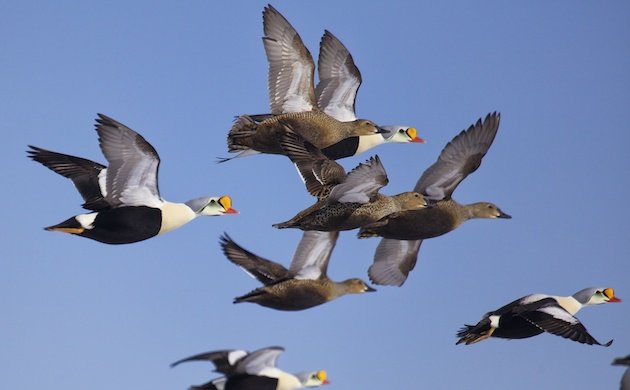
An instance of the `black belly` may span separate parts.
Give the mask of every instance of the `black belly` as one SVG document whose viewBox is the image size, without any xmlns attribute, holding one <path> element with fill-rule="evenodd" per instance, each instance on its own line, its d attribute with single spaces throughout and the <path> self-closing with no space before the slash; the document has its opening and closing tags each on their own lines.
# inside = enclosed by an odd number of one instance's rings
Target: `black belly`
<svg viewBox="0 0 630 390">
<path fill-rule="evenodd" d="M 504 315 L 500 317 L 499 323 L 499 327 L 493 332 L 492 337 L 515 339 L 529 338 L 543 333 L 543 331 L 523 318 L 517 315 Z"/>
<path fill-rule="evenodd" d="M 160 209 L 143 206 L 122 207 L 99 212 L 95 220 L 93 229 L 87 229 L 79 235 L 101 242 L 109 244 L 124 244 L 138 242 L 152 237 L 158 234 L 161 228 L 162 218 Z"/>
<path fill-rule="evenodd" d="M 239 375 L 230 378 L 226 383 L 225 390 L 252 390 L 254 389 L 259 390 L 276 390 L 278 382 L 277 378 L 272 378 L 263 376 L 245 375 Z"/>
</svg>

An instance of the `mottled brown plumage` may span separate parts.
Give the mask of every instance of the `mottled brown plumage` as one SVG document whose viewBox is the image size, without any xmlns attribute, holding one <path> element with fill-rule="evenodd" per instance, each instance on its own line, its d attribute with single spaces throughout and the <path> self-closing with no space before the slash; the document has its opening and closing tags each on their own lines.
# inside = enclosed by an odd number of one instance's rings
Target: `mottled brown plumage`
<svg viewBox="0 0 630 390">
<path fill-rule="evenodd" d="M 289 269 L 269 260 L 260 257 L 246 250 L 235 243 L 227 234 L 221 237 L 221 246 L 224 253 L 229 260 L 238 265 L 265 285 L 245 295 L 235 298 L 234 303 L 249 302 L 278 310 L 285 310 L 289 311 L 302 310 L 328 302 L 344 295 L 375 291 L 364 282 L 357 278 L 348 279 L 342 282 L 331 281 L 327 276 L 327 268 L 331 253 L 338 237 L 339 232 L 325 232 L 309 231 L 304 233 L 302 239 L 298 245 Z"/>
<path fill-rule="evenodd" d="M 304 210 L 288 221 L 273 225 L 278 228 L 298 228 L 302 230 L 333 231 L 351 230 L 360 227 L 367 226 L 376 227 L 387 223 L 388 216 L 404 211 L 422 209 L 428 206 L 421 194 L 414 192 L 406 192 L 392 196 L 377 194 L 374 199 L 366 203 L 329 201 L 329 199 L 321 200 L 312 206 Z"/>
</svg>

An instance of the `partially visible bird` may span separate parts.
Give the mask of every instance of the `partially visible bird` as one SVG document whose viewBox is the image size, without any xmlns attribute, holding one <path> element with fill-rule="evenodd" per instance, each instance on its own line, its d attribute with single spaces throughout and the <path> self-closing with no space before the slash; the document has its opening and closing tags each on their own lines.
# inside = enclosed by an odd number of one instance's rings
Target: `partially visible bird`
<svg viewBox="0 0 630 390">
<path fill-rule="evenodd" d="M 326 274 L 331 254 L 339 234 L 338 232 L 329 232 L 307 231 L 298 245 L 288 270 L 279 264 L 256 255 L 246 250 L 237 244 L 225 233 L 220 240 L 222 249 L 227 258 L 265 285 L 245 295 L 235 298 L 234 303 L 250 302 L 278 310 L 294 311 L 307 309 L 330 301 L 347 294 L 357 294 L 376 291 L 360 279 L 353 278 L 340 282 L 331 281 Z"/>
<path fill-rule="evenodd" d="M 462 180 L 478 169 L 483 158 L 492 144 L 499 126 L 500 114 L 494 113 L 487 115 L 483 121 L 479 120 L 467 129 L 462 131 L 445 146 L 436 162 L 424 171 L 414 188 L 416 192 L 421 193 L 431 207 L 419 210 L 400 212 L 395 216 L 388 218 L 387 223 L 380 226 L 362 228 L 359 233 L 359 238 L 378 236 L 383 237 L 375 252 L 374 261 L 368 272 L 371 280 L 377 284 L 396 285 L 401 286 L 405 281 L 409 273 L 415 266 L 422 240 L 439 236 L 454 230 L 467 220 L 475 218 L 512 218 L 494 204 L 487 202 L 482 202 L 465 205 L 460 204 L 452 198 L 452 194 Z"/>
<path fill-rule="evenodd" d="M 156 150 L 140 135 L 121 123 L 102 114 L 98 114 L 96 129 L 101 149 L 109 163 L 107 166 L 82 158 L 55 152 L 29 145 L 29 157 L 57 173 L 71 180 L 85 201 L 82 207 L 93 212 L 72 217 L 61 223 L 44 229 L 73 234 L 109 244 L 122 244 L 138 242 L 180 227 L 200 215 L 213 216 L 238 213 L 231 206 L 232 201 L 229 196 L 195 198 L 185 203 L 172 203 L 165 200 L 160 196 L 158 186 L 158 171 L 160 160 Z"/>
<path fill-rule="evenodd" d="M 490 337 L 494 337 L 510 339 L 520 339 L 535 336 L 545 331 L 583 344 L 610 346 L 613 340 L 602 345 L 591 336 L 575 315 L 582 307 L 612 302 L 620 302 L 620 298 L 615 297 L 613 288 L 598 288 L 586 288 L 568 297 L 554 296 L 543 294 L 532 294 L 518 299 L 496 310 L 486 313 L 476 325 L 465 325 L 457 334 L 458 340 L 456 344 L 470 344 L 478 342 Z"/>
<path fill-rule="evenodd" d="M 324 148 L 351 136 L 378 134 L 381 130 L 374 122 L 364 119 L 342 122 L 321 111 L 317 104 L 314 91 L 314 63 L 310 53 L 303 43 L 298 33 L 284 17 L 269 4 L 263 11 L 263 20 L 264 34 L 263 41 L 269 64 L 269 93 L 272 116 L 260 116 L 263 120 L 258 122 L 255 117 L 244 115 L 238 118 L 230 130 L 228 136 L 228 152 L 239 152 L 245 155 L 259 153 L 282 154 L 279 140 L 286 128 L 283 124 L 288 124 L 302 137 L 319 148 Z"/>
<path fill-rule="evenodd" d="M 325 30 L 320 42 L 320 50 L 318 60 L 318 71 L 319 81 L 315 89 L 315 94 L 318 106 L 327 114 L 341 121 L 356 121 L 355 105 L 357 93 L 362 82 L 362 78 L 359 70 L 355 64 L 351 54 L 341 41 L 329 31 Z M 423 139 L 417 136 L 417 131 L 414 127 L 399 125 L 380 126 L 382 131 L 378 134 L 354 136 L 348 137 L 332 145 L 322 149 L 322 153 L 332 160 L 356 155 L 383 143 L 424 143 Z"/>
<path fill-rule="evenodd" d="M 308 387 L 317 387 L 328 383 L 326 372 L 322 370 L 318 371 L 293 374 L 288 373 L 277 368 L 277 359 L 284 350 L 282 347 L 274 346 L 257 350 L 250 353 L 243 350 L 222 350 L 203 353 L 185 358 L 171 364 L 172 368 L 181 363 L 193 361 L 210 361 L 216 366 L 215 371 L 225 375 L 199 386 L 191 386 L 189 390 L 254 390 L 290 390 Z"/>
<path fill-rule="evenodd" d="M 630 390 L 630 367 L 624 372 L 620 384 L 620 390 Z M 612 365 L 617 365 L 630 366 L 630 356 L 629 354 L 628 356 L 616 358 L 612 363 Z"/>
<path fill-rule="evenodd" d="M 388 216 L 407 210 L 418 210 L 428 206 L 422 195 L 416 192 L 407 192 L 391 196 L 386 196 L 378 193 L 379 189 L 388 183 L 387 174 L 378 156 L 373 157 L 364 164 L 360 164 L 344 177 L 343 170 L 337 163 L 322 156 L 313 153 L 314 149 L 299 156 L 295 154 L 291 156 L 305 182 L 310 193 L 318 196 L 319 200 L 311 206 L 301 211 L 288 221 L 272 225 L 277 228 L 298 228 L 302 230 L 334 231 L 349 230 L 364 226 L 378 226 L 386 223 Z M 283 142 L 286 148 L 287 138 Z"/>
</svg>

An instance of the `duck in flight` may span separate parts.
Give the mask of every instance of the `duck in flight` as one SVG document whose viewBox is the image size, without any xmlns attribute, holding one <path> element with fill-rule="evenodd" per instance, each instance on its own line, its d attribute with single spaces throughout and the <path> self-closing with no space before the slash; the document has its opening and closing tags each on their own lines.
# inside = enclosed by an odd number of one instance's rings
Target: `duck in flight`
<svg viewBox="0 0 630 390">
<path fill-rule="evenodd" d="M 206 196 L 179 203 L 168 202 L 161 197 L 158 188 L 158 171 L 160 160 L 157 152 L 142 136 L 123 124 L 102 114 L 98 114 L 96 126 L 101 149 L 109 164 L 108 166 L 86 159 L 54 152 L 31 145 L 27 156 L 57 173 L 71 180 L 85 201 L 82 207 L 92 212 L 74 216 L 56 225 L 45 227 L 46 230 L 68 233 L 92 239 L 106 244 L 126 244 L 141 241 L 177 228 L 189 222 L 198 216 L 216 216 L 239 213 L 231 207 L 232 203 L 230 196 L 210 197 Z"/>
</svg>

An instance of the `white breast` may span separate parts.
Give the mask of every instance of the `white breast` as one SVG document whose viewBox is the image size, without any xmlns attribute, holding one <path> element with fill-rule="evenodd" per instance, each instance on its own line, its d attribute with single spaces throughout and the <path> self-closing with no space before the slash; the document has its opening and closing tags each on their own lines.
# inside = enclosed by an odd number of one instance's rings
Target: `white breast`
<svg viewBox="0 0 630 390">
<path fill-rule="evenodd" d="M 189 222 L 197 216 L 191 208 L 182 203 L 178 203 L 164 202 L 160 207 L 162 215 L 162 222 L 160 230 L 157 234 L 162 234 L 180 227 Z"/>
<path fill-rule="evenodd" d="M 359 142 L 357 150 L 355 154 L 361 153 L 385 142 L 385 140 L 381 134 L 375 134 L 369 135 L 359 136 Z"/>
</svg>

